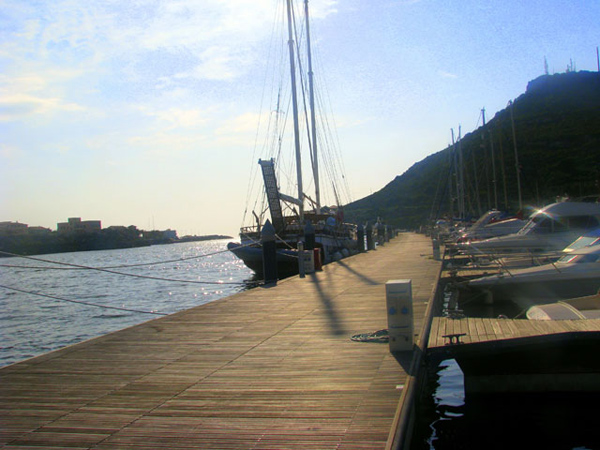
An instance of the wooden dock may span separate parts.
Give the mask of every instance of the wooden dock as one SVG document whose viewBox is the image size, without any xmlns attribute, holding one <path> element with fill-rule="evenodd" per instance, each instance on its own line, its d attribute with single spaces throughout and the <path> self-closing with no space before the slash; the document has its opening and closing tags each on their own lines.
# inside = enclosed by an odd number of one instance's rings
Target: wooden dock
<svg viewBox="0 0 600 450">
<path fill-rule="evenodd" d="M 600 331 L 600 319 L 586 320 L 558 320 L 552 321 L 517 319 L 468 318 L 454 319 L 446 317 L 433 317 L 429 340 L 428 349 L 445 348 L 449 343 L 450 339 L 444 336 L 462 334 L 459 339 L 461 343 L 487 342 L 525 337 L 538 336 L 571 332 Z"/>
<path fill-rule="evenodd" d="M 551 321 L 516 319 L 460 318 L 435 317 L 432 322 L 428 348 L 428 357 L 438 359 L 456 359 L 463 372 L 466 394 L 532 392 L 600 392 L 600 360 L 595 356 L 600 342 L 600 319 L 580 320 L 555 320 Z"/>
<path fill-rule="evenodd" d="M 391 279 L 412 279 L 416 333 L 421 331 L 427 305 L 438 280 L 441 262 L 433 260 L 430 238 L 406 232 L 373 251 L 330 264 L 315 274 L 287 279 L 272 287 L 261 287 L 101 337 L 0 369 L 0 446 L 6 450 L 39 448 L 52 449 L 321 449 L 388 449 L 396 437 L 403 397 L 414 353 L 392 355 L 387 344 L 351 341 L 353 335 L 387 328 L 385 282 Z"/>
</svg>

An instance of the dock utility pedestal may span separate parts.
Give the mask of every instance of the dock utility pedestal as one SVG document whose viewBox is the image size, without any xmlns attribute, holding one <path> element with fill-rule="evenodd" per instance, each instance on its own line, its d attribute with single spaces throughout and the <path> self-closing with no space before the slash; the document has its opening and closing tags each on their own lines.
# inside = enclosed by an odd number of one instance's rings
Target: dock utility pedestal
<svg viewBox="0 0 600 450">
<path fill-rule="evenodd" d="M 413 320 L 412 289 L 411 280 L 391 280 L 386 282 L 386 300 L 388 324 L 389 346 L 391 352 L 404 351 L 411 351 L 413 348 L 414 327 Z"/>
</svg>

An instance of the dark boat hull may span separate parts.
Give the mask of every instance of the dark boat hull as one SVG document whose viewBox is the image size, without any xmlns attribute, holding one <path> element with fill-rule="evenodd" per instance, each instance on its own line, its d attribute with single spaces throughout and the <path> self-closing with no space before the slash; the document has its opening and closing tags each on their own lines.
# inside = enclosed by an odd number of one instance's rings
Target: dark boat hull
<svg viewBox="0 0 600 450">
<path fill-rule="evenodd" d="M 245 265 L 253 271 L 259 278 L 264 276 L 263 257 L 262 247 L 258 246 L 245 246 L 234 242 L 230 242 L 227 247 L 234 255 L 243 261 Z M 298 252 L 293 249 L 277 249 L 277 274 L 278 278 L 283 278 L 294 275 L 299 274 L 298 259 Z"/>
</svg>

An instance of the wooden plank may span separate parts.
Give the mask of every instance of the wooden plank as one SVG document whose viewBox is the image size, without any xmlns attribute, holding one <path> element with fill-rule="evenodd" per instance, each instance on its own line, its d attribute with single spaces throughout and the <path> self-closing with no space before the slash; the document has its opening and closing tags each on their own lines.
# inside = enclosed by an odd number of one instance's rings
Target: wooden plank
<svg viewBox="0 0 600 450">
<path fill-rule="evenodd" d="M 475 326 L 477 331 L 478 341 L 479 342 L 487 340 L 487 334 L 486 329 L 484 323 L 484 319 L 480 318 L 474 318 Z"/>
<path fill-rule="evenodd" d="M 439 332 L 440 328 L 440 317 L 433 317 L 432 322 L 430 330 L 429 342 L 428 346 L 438 346 L 438 340 L 444 333 Z"/>
<path fill-rule="evenodd" d="M 491 321 L 491 325 L 493 329 L 493 333 L 494 333 L 496 339 L 500 339 L 504 337 L 504 333 L 500 322 L 505 319 L 493 319 L 495 320 Z"/>
<path fill-rule="evenodd" d="M 467 336 L 469 333 L 469 327 L 468 320 L 467 320 L 464 318 L 460 320 L 460 331 L 461 333 L 465 333 Z"/>
<path fill-rule="evenodd" d="M 492 340 L 496 339 L 496 335 L 495 330 L 493 324 L 496 320 L 497 319 L 483 319 L 483 323 L 487 339 L 488 340 Z"/>
<path fill-rule="evenodd" d="M 445 335 L 451 335 L 456 334 L 455 325 L 456 323 L 457 325 L 457 320 L 451 318 L 447 318 L 445 322 L 446 327 L 446 331 Z"/>
<path fill-rule="evenodd" d="M 471 342 L 478 342 L 479 340 L 479 335 L 477 330 L 476 323 L 474 320 L 466 319 L 468 324 L 468 333 L 471 339 Z"/>
</svg>

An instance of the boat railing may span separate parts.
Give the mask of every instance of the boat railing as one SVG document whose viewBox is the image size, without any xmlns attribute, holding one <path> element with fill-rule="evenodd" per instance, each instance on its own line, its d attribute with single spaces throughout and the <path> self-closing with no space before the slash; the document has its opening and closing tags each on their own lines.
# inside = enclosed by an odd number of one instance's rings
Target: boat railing
<svg viewBox="0 0 600 450">
<path fill-rule="evenodd" d="M 319 222 L 314 225 L 315 229 L 315 233 L 328 235 L 339 239 L 356 237 L 356 226 L 351 224 L 344 223 L 339 226 L 332 226 L 323 222 Z M 240 236 L 259 241 L 261 232 L 260 227 L 256 225 L 242 227 L 240 230 Z M 304 226 L 297 222 L 292 222 L 287 224 L 286 229 L 287 234 L 292 234 L 293 239 L 301 239 L 304 233 Z"/>
<path fill-rule="evenodd" d="M 250 226 L 242 227 L 240 230 L 240 234 L 249 235 L 256 234 L 254 233 L 259 233 L 260 235 L 260 227 L 257 225 L 252 225 L 254 226 Z"/>
</svg>

